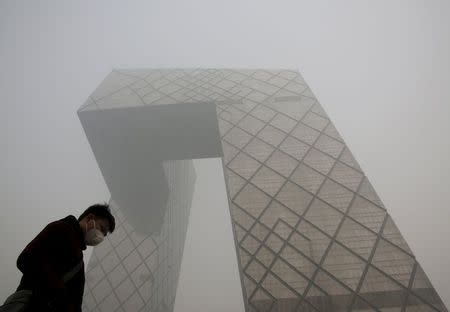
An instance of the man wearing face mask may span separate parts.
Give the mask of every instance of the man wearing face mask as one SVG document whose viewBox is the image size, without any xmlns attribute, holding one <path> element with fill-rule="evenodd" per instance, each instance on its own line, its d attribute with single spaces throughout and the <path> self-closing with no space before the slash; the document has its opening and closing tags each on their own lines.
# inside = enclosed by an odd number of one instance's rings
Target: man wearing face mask
<svg viewBox="0 0 450 312">
<path fill-rule="evenodd" d="M 29 312 L 36 311 L 74 311 L 81 312 L 81 307 L 85 283 L 83 253 L 87 246 L 95 246 L 102 242 L 107 233 L 113 233 L 115 226 L 115 221 L 107 204 L 97 204 L 91 206 L 82 213 L 78 219 L 72 215 L 48 224 L 25 248 L 18 257 L 17 266 L 23 275 L 17 291 L 30 291 L 31 295 L 25 311 Z"/>
</svg>

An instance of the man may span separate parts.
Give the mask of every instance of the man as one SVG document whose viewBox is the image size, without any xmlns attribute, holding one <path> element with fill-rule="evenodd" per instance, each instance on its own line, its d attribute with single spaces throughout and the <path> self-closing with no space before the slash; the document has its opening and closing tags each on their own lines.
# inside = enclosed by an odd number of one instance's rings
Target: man
<svg viewBox="0 0 450 312">
<path fill-rule="evenodd" d="M 94 246 L 100 243 L 107 234 L 113 232 L 115 227 L 115 221 L 107 204 L 97 204 L 89 207 L 82 213 L 78 219 L 71 215 L 48 224 L 25 248 L 18 257 L 17 266 L 23 275 L 17 290 L 32 290 L 32 295 L 29 307 L 26 311 L 81 311 L 81 307 L 84 289 L 85 278 L 84 273 L 83 255 L 82 251 L 86 249 L 86 245 Z"/>
</svg>

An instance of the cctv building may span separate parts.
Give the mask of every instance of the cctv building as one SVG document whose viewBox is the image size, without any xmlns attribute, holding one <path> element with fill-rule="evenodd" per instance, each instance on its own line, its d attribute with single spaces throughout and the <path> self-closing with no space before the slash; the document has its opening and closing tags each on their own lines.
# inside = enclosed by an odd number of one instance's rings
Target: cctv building
<svg viewBox="0 0 450 312">
<path fill-rule="evenodd" d="M 117 229 L 100 246 L 95 248 L 86 269 L 86 282 L 83 311 L 174 311 L 186 240 L 198 177 L 193 160 L 213 158 L 221 160 L 213 173 L 222 178 L 228 216 L 214 223 L 230 224 L 239 290 L 243 311 L 447 311 L 423 270 L 378 196 L 337 130 L 299 73 L 293 70 L 201 69 L 128 69 L 112 71 L 91 95 L 78 114 L 111 196 L 110 204 L 117 221 Z M 223 305 L 209 311 L 230 311 Z M 202 223 L 213 222 L 204 216 Z"/>
</svg>

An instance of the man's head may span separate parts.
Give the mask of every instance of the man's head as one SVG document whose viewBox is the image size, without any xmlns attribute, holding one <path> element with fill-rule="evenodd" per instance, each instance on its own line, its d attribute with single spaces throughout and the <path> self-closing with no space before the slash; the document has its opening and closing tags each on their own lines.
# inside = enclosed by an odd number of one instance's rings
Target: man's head
<svg viewBox="0 0 450 312">
<path fill-rule="evenodd" d="M 80 215 L 78 219 L 80 226 L 84 233 L 85 239 L 86 244 L 92 246 L 99 244 L 108 233 L 112 233 L 115 228 L 115 219 L 111 213 L 108 205 L 106 204 L 96 204 L 89 207 Z"/>
</svg>

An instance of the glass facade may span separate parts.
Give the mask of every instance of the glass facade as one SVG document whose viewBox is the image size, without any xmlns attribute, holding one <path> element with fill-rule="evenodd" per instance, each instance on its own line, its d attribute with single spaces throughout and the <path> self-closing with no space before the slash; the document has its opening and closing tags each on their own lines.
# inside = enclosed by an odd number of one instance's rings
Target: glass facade
<svg viewBox="0 0 450 312">
<path fill-rule="evenodd" d="M 223 162 L 246 309 L 253 311 L 448 311 L 445 307 L 367 178 L 331 121 L 299 73 L 291 70 L 173 69 L 114 70 L 92 94 L 79 112 L 97 111 L 128 107 L 156 106 L 169 104 L 208 103 L 216 107 L 216 120 L 223 152 Z M 156 288 L 146 287 L 146 296 L 139 292 L 147 280 L 142 277 L 162 274 L 157 278 L 148 277 L 150 281 L 167 279 L 167 270 L 163 269 L 158 273 L 145 264 L 147 258 L 141 256 L 138 243 L 148 241 L 144 237 L 133 239 L 133 229 L 128 229 L 124 221 L 110 239 L 110 243 L 96 249 L 88 267 L 85 311 L 103 311 L 102 305 L 114 306 L 125 311 L 170 311 L 175 293 L 172 286 L 161 286 L 163 290 L 159 296 Z M 184 226 L 163 228 L 168 232 L 175 231 L 174 240 L 181 242 Z M 168 266 L 163 252 L 156 263 L 162 263 L 161 268 Z M 120 297 L 121 288 L 127 291 L 127 301 Z M 172 247 L 182 254 L 182 242 Z M 164 247 L 151 238 L 149 245 Z M 176 280 L 176 269 L 172 275 L 168 280 Z M 115 211 L 120 220 L 120 208 Z M 184 187 L 194 180 L 187 179 Z M 130 301 L 131 309 L 125 305 Z"/>
<path fill-rule="evenodd" d="M 191 159 L 190 160 L 166 161 L 163 165 L 165 173 L 164 178 L 169 188 L 169 195 L 164 211 L 164 219 L 159 230 L 151 233 L 142 232 L 136 229 L 126 216 L 127 210 L 118 206 L 112 199 L 110 203 L 111 209 L 116 218 L 116 230 L 106 238 L 104 242 L 94 249 L 86 273 L 86 283 L 84 296 L 83 311 L 172 311 L 175 298 L 191 205 L 191 200 L 195 183 L 195 174 Z M 150 205 L 142 209 L 153 209 Z"/>
</svg>

